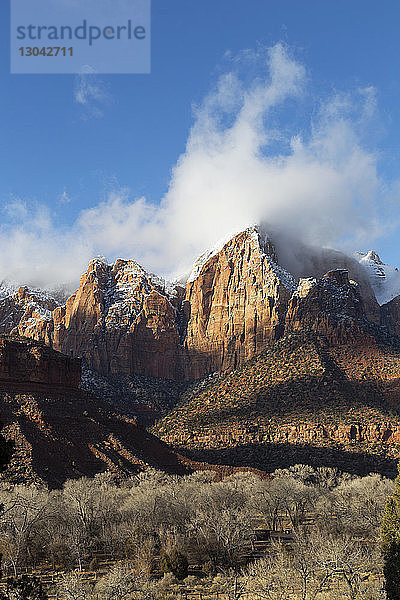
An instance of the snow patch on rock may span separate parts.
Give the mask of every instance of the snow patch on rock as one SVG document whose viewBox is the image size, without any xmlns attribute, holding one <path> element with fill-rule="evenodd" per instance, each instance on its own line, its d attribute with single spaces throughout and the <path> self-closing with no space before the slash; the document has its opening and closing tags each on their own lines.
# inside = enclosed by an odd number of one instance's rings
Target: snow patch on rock
<svg viewBox="0 0 400 600">
<path fill-rule="evenodd" d="M 239 231 L 229 234 L 217 242 L 214 247 L 206 251 L 197 259 L 187 280 L 187 283 L 193 282 L 200 274 L 205 264 L 213 257 L 223 250 L 224 246 L 230 242 L 235 236 L 241 233 L 247 234 L 251 239 L 255 250 L 259 250 L 260 254 L 268 264 L 271 270 L 273 271 L 284 287 L 293 292 L 296 290 L 298 282 L 288 271 L 278 265 L 275 260 L 275 254 L 272 243 L 268 235 L 262 232 L 258 226 L 252 226 L 243 231 Z"/>
<path fill-rule="evenodd" d="M 195 262 L 187 280 L 187 284 L 195 281 L 200 274 L 204 265 L 213 257 L 217 255 L 221 251 L 225 245 L 241 232 L 240 230 L 238 231 L 232 232 L 217 241 L 215 245 L 210 249 L 206 250 L 203 254 L 201 254 Z"/>
<path fill-rule="evenodd" d="M 374 251 L 366 252 L 355 252 L 355 256 L 358 261 L 366 270 L 377 300 L 380 305 L 386 304 L 396 297 L 400 295 L 400 273 L 397 268 L 386 264 L 382 262 L 378 254 Z"/>
<path fill-rule="evenodd" d="M 17 291 L 19 287 L 17 285 L 7 281 L 1 281 L 0 284 L 0 301 L 13 296 Z"/>
</svg>

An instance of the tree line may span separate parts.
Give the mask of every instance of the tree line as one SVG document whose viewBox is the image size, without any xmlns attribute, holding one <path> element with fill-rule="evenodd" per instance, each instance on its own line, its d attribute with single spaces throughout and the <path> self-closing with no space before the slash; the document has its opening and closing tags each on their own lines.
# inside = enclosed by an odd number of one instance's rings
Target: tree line
<svg viewBox="0 0 400 600">
<path fill-rule="evenodd" d="M 252 473 L 240 473 L 216 482 L 214 473 L 199 472 L 181 478 L 150 470 L 120 481 L 108 473 L 66 482 L 60 490 L 49 490 L 44 487 L 0 484 L 0 548 L 3 574 L 11 577 L 10 584 L 17 582 L 23 569 L 36 569 L 45 564 L 62 574 L 56 591 L 60 599 L 77 600 L 103 600 L 185 598 L 189 590 L 201 590 L 231 598 L 324 600 L 338 596 L 352 600 L 385 598 L 380 574 L 383 570 L 380 530 L 386 502 L 395 490 L 393 481 L 375 474 L 364 477 L 354 477 L 329 468 L 314 469 L 303 465 L 274 472 L 270 478 L 264 480 Z M 108 556 L 111 566 L 93 585 L 82 580 L 81 570 L 97 571 L 98 556 Z M 10 588 L 8 598 L 40 598 L 44 596 L 16 595 Z"/>
</svg>

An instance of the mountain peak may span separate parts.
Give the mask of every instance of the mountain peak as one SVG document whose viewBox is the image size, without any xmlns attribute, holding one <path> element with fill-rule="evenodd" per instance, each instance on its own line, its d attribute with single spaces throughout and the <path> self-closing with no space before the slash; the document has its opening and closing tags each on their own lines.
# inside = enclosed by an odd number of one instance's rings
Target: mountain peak
<svg viewBox="0 0 400 600">
<path fill-rule="evenodd" d="M 365 255 L 366 260 L 371 260 L 377 264 L 381 265 L 384 264 L 381 260 L 377 252 L 372 250 L 371 250 L 367 252 L 366 257 Z"/>
<path fill-rule="evenodd" d="M 397 268 L 383 263 L 377 253 L 373 250 L 366 252 L 355 252 L 355 257 L 361 265 L 365 268 L 378 302 L 381 305 L 388 303 L 396 297 L 400 295 L 400 274 Z"/>
<path fill-rule="evenodd" d="M 232 232 L 222 238 L 211 248 L 202 253 L 195 262 L 186 283 L 191 283 L 199 276 L 204 265 L 212 258 L 218 254 L 226 247 L 233 246 L 237 243 L 242 245 L 244 240 L 248 240 L 254 248 L 256 248 L 265 255 L 270 257 L 277 264 L 276 250 L 267 232 L 257 225 L 252 225 L 243 230 Z"/>
<path fill-rule="evenodd" d="M 370 251 L 364 252 L 358 251 L 354 253 L 357 259 L 361 264 L 365 263 L 369 264 L 368 263 L 372 262 L 378 265 L 382 265 L 384 264 L 377 252 L 373 250 L 368 250 Z"/>
</svg>

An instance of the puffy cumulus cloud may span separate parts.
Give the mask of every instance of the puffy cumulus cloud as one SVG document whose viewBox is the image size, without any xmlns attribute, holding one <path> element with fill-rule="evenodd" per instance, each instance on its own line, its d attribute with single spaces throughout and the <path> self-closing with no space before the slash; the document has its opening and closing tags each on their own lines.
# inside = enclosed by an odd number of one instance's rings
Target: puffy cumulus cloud
<svg viewBox="0 0 400 600">
<path fill-rule="evenodd" d="M 134 258 L 150 270 L 167 275 L 187 272 L 198 255 L 228 233 L 238 231 L 251 224 L 265 222 L 276 230 L 282 229 L 305 242 L 354 249 L 372 241 L 382 233 L 377 207 L 382 204 L 381 190 L 383 186 L 377 174 L 378 155 L 366 145 L 366 133 L 376 114 L 376 92 L 371 87 L 344 94 L 335 93 L 327 103 L 314 97 L 308 120 L 303 116 L 296 126 L 291 116 L 310 99 L 308 75 L 304 66 L 294 59 L 283 45 L 277 44 L 266 52 L 247 52 L 232 60 L 230 72 L 221 75 L 215 88 L 195 110 L 195 117 L 185 150 L 173 170 L 168 192 L 158 205 L 151 204 L 144 198 L 134 199 L 128 189 L 111 194 L 107 200 L 90 209 L 83 210 L 72 227 L 65 231 L 54 225 L 50 216 L 37 206 L 34 216 L 13 208 L 21 220 L 0 231 L 1 256 L 10 255 L 10 260 L 0 259 L 0 274 L 31 280 L 59 282 L 77 277 L 91 256 L 104 253 L 111 259 L 121 256 Z M 77 93 L 77 102 L 96 95 L 83 79 Z"/>
<path fill-rule="evenodd" d="M 377 170 L 377 156 L 362 146 L 362 134 L 366 119 L 365 112 L 371 111 L 371 91 L 357 94 L 359 113 L 355 114 L 353 97 L 337 95 L 321 108 L 305 134 L 285 135 L 285 128 L 277 129 L 274 111 L 290 99 L 301 97 L 305 81 L 305 70 L 288 56 L 282 46 L 278 45 L 269 54 L 270 81 L 257 81 L 250 90 L 243 90 L 233 75 L 222 79 L 220 85 L 199 110 L 196 121 L 189 138 L 186 152 L 180 159 L 174 171 L 170 189 L 163 203 L 164 211 L 172 217 L 167 224 L 178 234 L 181 229 L 188 245 L 209 244 L 227 231 L 240 229 L 245 225 L 262 221 L 291 231 L 307 242 L 337 245 L 345 238 L 357 245 L 364 238 L 375 237 L 377 230 L 376 200 L 379 189 Z M 226 127 L 227 111 L 232 109 L 233 101 L 240 104 L 234 108 L 234 117 Z M 229 90 L 235 90 L 232 98 Z"/>
<path fill-rule="evenodd" d="M 13 217 L 7 225 L 3 223 L 0 228 L 0 278 L 18 284 L 55 288 L 65 284 L 69 291 L 73 290 L 79 280 L 79 275 L 86 266 L 92 250 L 82 239 L 75 243 L 75 231 L 57 226 L 48 208 L 40 204 L 14 199 L 2 209 L 9 215 L 11 210 Z"/>
</svg>

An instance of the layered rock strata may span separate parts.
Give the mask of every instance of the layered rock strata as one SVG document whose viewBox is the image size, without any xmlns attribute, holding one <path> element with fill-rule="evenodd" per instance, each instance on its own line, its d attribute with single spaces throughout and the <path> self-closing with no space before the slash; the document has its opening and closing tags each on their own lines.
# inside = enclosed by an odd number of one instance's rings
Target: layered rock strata
<svg viewBox="0 0 400 600">
<path fill-rule="evenodd" d="M 23 338 L 8 337 L 3 335 L 0 339 L 0 384 L 3 388 L 8 385 L 12 386 L 30 383 L 67 388 L 78 389 L 81 381 L 81 361 L 77 358 L 70 358 L 43 345 Z"/>
<path fill-rule="evenodd" d="M 0 300 L 0 326 L 3 330 L 39 340 L 68 355 L 82 357 L 89 367 L 106 376 L 123 375 L 139 375 L 174 380 L 194 380 L 212 373 L 235 369 L 257 354 L 271 341 L 282 337 L 285 331 L 311 327 L 328 335 L 339 344 L 346 328 L 348 335 L 354 319 L 362 316 L 378 325 L 381 319 L 379 308 L 363 268 L 357 261 L 338 252 L 292 244 L 292 253 L 296 251 L 296 261 L 280 238 L 275 244 L 260 228 L 251 227 L 199 258 L 185 287 L 169 283 L 148 273 L 133 260 L 117 260 L 112 266 L 100 259 L 93 260 L 81 278 L 79 289 L 60 307 L 54 301 L 37 298 L 27 288 L 21 288 L 17 294 Z M 312 282 L 332 269 L 349 271 L 350 279 L 356 279 L 358 287 L 346 280 L 341 287 L 348 296 L 348 304 L 342 307 L 348 318 L 328 317 L 325 310 L 323 319 L 318 315 L 321 285 L 332 292 L 332 297 L 325 302 L 335 304 L 339 281 L 334 282 L 331 275 L 316 286 Z M 398 315 L 394 311 L 391 327 L 396 333 Z M 313 277 L 301 282 L 298 289 L 299 276 Z M 309 293 L 303 294 L 308 285 Z"/>
<path fill-rule="evenodd" d="M 186 351 L 186 373 L 188 378 L 199 378 L 208 373 L 236 368 L 261 351 L 270 340 L 279 338 L 283 334 L 288 301 L 296 287 L 296 282 L 292 276 L 278 265 L 274 247 L 268 238 L 262 239 L 257 230 L 251 229 L 238 235 L 228 242 L 219 253 L 212 257 L 205 263 L 196 279 L 187 283 L 185 302 L 188 307 L 189 318 L 184 346 Z"/>
<path fill-rule="evenodd" d="M 93 260 L 81 279 L 79 288 L 75 294 L 68 299 L 65 306 L 57 308 L 53 313 L 54 332 L 52 338 L 53 347 L 62 352 L 83 357 L 90 367 L 106 375 L 133 373 L 163 378 L 176 379 L 180 377 L 179 351 L 180 341 L 173 302 L 179 302 L 179 288 L 172 289 L 172 298 L 167 296 L 159 281 L 154 282 L 151 277 L 135 262 L 118 260 L 114 265 L 109 265 L 99 260 Z"/>
</svg>

